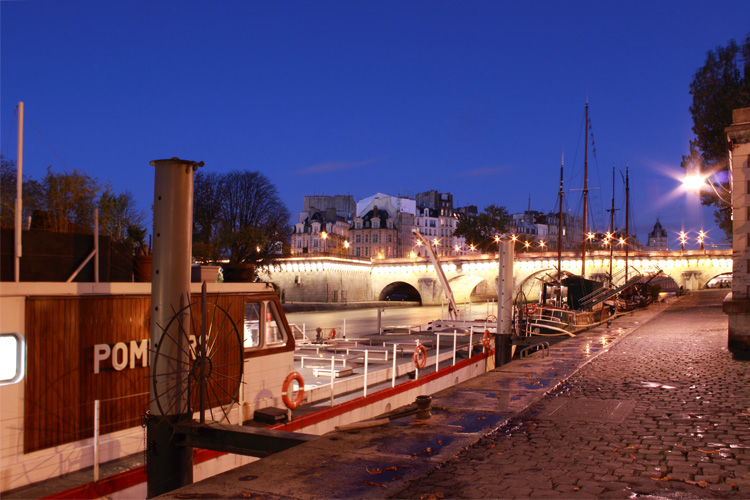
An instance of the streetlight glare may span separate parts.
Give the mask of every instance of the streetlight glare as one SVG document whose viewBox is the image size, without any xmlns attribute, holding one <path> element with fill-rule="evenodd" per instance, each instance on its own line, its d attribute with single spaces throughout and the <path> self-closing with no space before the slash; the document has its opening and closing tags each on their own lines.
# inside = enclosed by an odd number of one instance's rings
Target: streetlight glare
<svg viewBox="0 0 750 500">
<path fill-rule="evenodd" d="M 685 190 L 693 192 L 699 193 L 700 189 L 706 185 L 706 177 L 699 174 L 686 174 L 682 181 L 682 184 Z"/>
</svg>

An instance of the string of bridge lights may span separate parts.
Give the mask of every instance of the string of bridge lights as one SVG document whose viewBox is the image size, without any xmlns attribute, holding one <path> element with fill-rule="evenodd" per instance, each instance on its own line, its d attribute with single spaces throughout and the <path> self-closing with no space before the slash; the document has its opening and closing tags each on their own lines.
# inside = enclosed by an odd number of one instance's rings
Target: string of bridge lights
<svg viewBox="0 0 750 500">
<path fill-rule="evenodd" d="M 359 261 L 355 263 L 328 261 L 329 257 L 316 262 L 304 261 L 286 262 L 270 265 L 267 269 L 271 272 L 290 272 L 294 273 L 303 272 L 350 271 L 383 274 L 420 274 L 434 272 L 434 266 L 430 264 L 406 264 L 382 265 L 367 261 Z M 675 259 L 640 259 L 636 258 L 629 261 L 632 266 L 645 269 L 657 267 L 661 269 L 706 267 L 725 268 L 731 268 L 733 259 L 719 258 L 682 258 Z M 498 263 L 492 259 L 482 262 L 446 263 L 440 265 L 445 273 L 467 272 L 489 272 L 497 269 Z M 557 261 L 552 259 L 523 259 L 514 261 L 514 268 L 521 270 L 532 270 L 551 269 L 556 267 Z M 561 261 L 563 269 L 580 269 L 581 259 L 566 259 Z M 587 267 L 598 268 L 607 265 L 609 259 L 595 258 L 586 261 Z M 617 267 L 624 267 L 625 259 L 614 259 Z"/>
</svg>

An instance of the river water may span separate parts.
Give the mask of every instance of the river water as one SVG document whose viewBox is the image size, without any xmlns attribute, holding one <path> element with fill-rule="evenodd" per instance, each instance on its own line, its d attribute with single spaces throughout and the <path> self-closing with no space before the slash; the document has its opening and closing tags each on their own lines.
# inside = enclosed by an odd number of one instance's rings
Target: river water
<svg viewBox="0 0 750 500">
<path fill-rule="evenodd" d="M 316 330 L 319 326 L 327 337 L 331 329 L 335 329 L 338 336 L 342 335 L 345 327 L 346 336 L 351 337 L 374 334 L 378 332 L 378 308 L 373 308 L 363 309 L 290 313 L 286 314 L 288 322 L 304 329 L 309 338 L 314 338 Z M 448 317 L 447 307 L 435 306 L 413 306 L 411 307 L 395 307 L 385 308 L 381 314 L 381 327 L 385 329 L 391 327 L 424 325 L 431 321 Z M 485 319 L 489 315 L 497 316 L 496 303 L 475 303 L 470 306 L 461 304 L 459 307 L 461 320 Z"/>
</svg>

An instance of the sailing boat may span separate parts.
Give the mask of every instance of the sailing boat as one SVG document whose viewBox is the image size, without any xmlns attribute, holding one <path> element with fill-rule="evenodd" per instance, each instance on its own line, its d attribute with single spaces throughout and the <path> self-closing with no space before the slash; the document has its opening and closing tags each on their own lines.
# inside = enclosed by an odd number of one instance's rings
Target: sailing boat
<svg viewBox="0 0 750 500">
<path fill-rule="evenodd" d="M 585 278 L 587 245 L 590 240 L 587 227 L 588 197 L 588 152 L 589 110 L 587 101 L 585 109 L 585 130 L 583 202 L 582 269 L 580 276 L 562 270 L 561 261 L 563 226 L 563 179 L 564 157 L 560 169 L 560 177 L 557 250 L 558 250 L 557 273 L 542 282 L 539 302 L 525 305 L 519 312 L 521 329 L 526 335 L 555 336 L 574 335 L 609 320 L 615 312 L 615 298 L 624 288 L 640 280 L 640 276 L 625 280 L 625 285 L 615 288 L 611 285 L 614 281 L 610 270 L 610 286 L 606 287 L 602 282 Z"/>
</svg>

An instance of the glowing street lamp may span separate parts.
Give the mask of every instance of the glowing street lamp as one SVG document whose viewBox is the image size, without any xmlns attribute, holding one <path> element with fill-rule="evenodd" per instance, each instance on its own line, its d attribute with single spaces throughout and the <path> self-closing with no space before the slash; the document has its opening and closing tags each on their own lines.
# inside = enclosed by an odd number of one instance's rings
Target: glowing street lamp
<svg viewBox="0 0 750 500">
<path fill-rule="evenodd" d="M 700 229 L 698 237 L 699 247 L 700 250 L 704 250 L 704 244 L 705 236 L 706 236 L 704 231 Z"/>
<path fill-rule="evenodd" d="M 321 237 L 323 241 L 323 252 L 326 253 L 326 241 L 328 237 L 328 234 L 324 231 L 322 232 L 321 233 Z"/>
<path fill-rule="evenodd" d="M 685 190 L 700 194 L 701 189 L 707 186 L 713 190 L 717 197 L 721 199 L 726 204 L 731 206 L 731 202 L 723 197 L 716 188 L 715 183 L 710 180 L 712 173 L 705 175 L 698 173 L 686 174 L 682 180 L 682 185 Z M 731 196 L 731 193 L 719 183 L 719 187 Z"/>
<path fill-rule="evenodd" d="M 529 241 L 525 241 L 524 243 L 525 247 L 525 250 L 527 253 L 530 245 L 530 242 Z"/>
<path fill-rule="evenodd" d="M 685 249 L 685 245 L 687 238 L 687 236 L 685 232 L 684 231 L 680 231 L 679 235 L 679 239 L 681 243 L 681 251 L 684 251 Z"/>
<path fill-rule="evenodd" d="M 350 243 L 348 241 L 344 241 L 344 246 L 347 251 L 348 251 L 349 247 L 350 247 Z"/>
<path fill-rule="evenodd" d="M 545 247 L 545 242 L 542 240 L 540 240 L 539 244 L 541 249 L 542 249 L 543 252 Z"/>
</svg>

